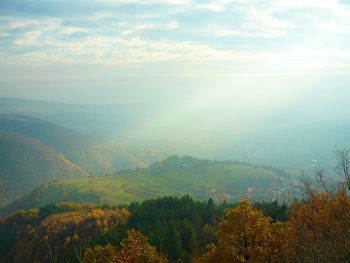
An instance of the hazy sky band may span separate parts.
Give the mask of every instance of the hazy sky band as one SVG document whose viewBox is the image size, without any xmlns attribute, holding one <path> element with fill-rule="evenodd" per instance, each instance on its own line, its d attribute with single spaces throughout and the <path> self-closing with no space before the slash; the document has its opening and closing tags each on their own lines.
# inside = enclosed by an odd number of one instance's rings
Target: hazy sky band
<svg viewBox="0 0 350 263">
<path fill-rule="evenodd" d="M 139 118 L 136 126 L 125 132 L 160 137 L 193 135 L 197 137 L 233 138 L 241 134 L 247 135 L 262 126 L 267 127 L 303 121 L 340 120 L 349 119 L 348 100 L 350 96 L 350 1 L 322 0 L 267 1 L 221 0 L 211 1 L 171 0 L 152 0 L 146 1 L 124 0 L 119 1 L 105 0 L 84 1 L 80 0 L 1 0 L 0 5 L 0 96 L 8 96 L 79 103 L 96 103 L 129 104 L 128 109 L 144 113 Z M 117 112 L 119 117 L 124 112 Z"/>
<path fill-rule="evenodd" d="M 80 1 L 76 0 L 2 0 L 0 6 L 0 95 L 76 102 L 105 103 L 136 101 L 147 101 L 155 104 L 184 105 L 199 101 L 211 109 L 217 104 L 231 104 L 229 100 L 222 102 L 225 98 L 235 98 L 240 94 L 251 94 L 251 90 L 262 90 L 256 93 L 271 94 L 283 103 L 302 97 L 305 93 L 319 95 L 322 89 L 339 89 L 339 99 L 348 94 L 345 87 L 349 85 L 350 59 L 350 1 L 323 0 L 263 1 L 223 0 L 219 1 L 159 0 L 140 1 L 130 0 L 113 1 L 107 0 Z"/>
</svg>

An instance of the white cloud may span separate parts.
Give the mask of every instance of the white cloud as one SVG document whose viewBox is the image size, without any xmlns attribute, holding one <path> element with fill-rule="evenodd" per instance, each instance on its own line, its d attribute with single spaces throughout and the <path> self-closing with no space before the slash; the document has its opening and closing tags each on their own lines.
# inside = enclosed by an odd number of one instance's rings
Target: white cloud
<svg viewBox="0 0 350 263">
<path fill-rule="evenodd" d="M 300 67 L 313 68 L 328 66 L 337 67 L 344 64 L 344 59 L 348 60 L 347 52 L 334 50 L 331 56 L 320 53 L 311 52 L 311 48 L 304 43 L 308 36 L 307 34 L 291 43 L 282 43 L 285 39 L 278 39 L 286 36 L 293 37 L 294 29 L 304 29 L 304 25 L 294 18 L 281 16 L 278 12 L 299 8 L 307 8 L 327 10 L 328 4 L 331 14 L 347 15 L 347 9 L 334 0 L 316 1 L 283 1 L 279 0 L 268 2 L 255 0 L 251 2 L 240 0 L 216 0 L 208 2 L 189 0 L 151 0 L 147 1 L 125 0 L 116 1 L 108 0 L 95 0 L 95 2 L 122 5 L 130 3 L 141 5 L 140 11 L 129 19 L 124 16 L 119 20 L 118 11 L 102 10 L 90 17 L 86 16 L 70 18 L 39 17 L 30 19 L 13 17 L 0 17 L 0 38 L 7 38 L 12 37 L 11 45 L 2 46 L 2 57 L 10 61 L 19 60 L 23 62 L 42 61 L 98 63 L 114 64 L 155 62 L 160 61 L 179 61 L 187 63 L 216 62 L 249 63 L 262 67 L 278 67 L 275 65 L 288 64 L 294 68 Z M 314 38 L 321 38 L 316 33 L 324 30 L 348 35 L 350 24 L 341 17 L 318 17 L 314 14 L 312 22 L 308 26 L 315 30 Z M 150 4 L 162 6 L 162 10 L 166 13 L 179 8 L 188 15 L 184 18 L 173 11 L 167 23 L 164 17 L 146 16 L 150 9 L 154 9 L 147 6 L 144 13 L 142 7 Z M 307 52 L 290 51 L 295 42 L 305 44 Z M 208 13 L 203 11 L 203 9 L 222 13 L 211 13 L 207 27 L 205 24 Z M 260 42 L 265 46 L 271 47 L 271 49 L 258 48 Z M 195 14 L 199 22 L 191 18 L 191 14 Z M 232 21 L 226 19 L 232 11 Z M 158 32 L 150 35 L 150 30 Z M 177 30 L 176 34 L 172 35 L 172 30 Z M 217 24 L 209 24 L 214 20 Z M 75 35 L 70 38 L 66 35 Z"/>
<path fill-rule="evenodd" d="M 282 7 L 286 9 L 291 8 L 302 8 L 306 7 L 321 8 L 327 8 L 327 9 L 331 6 L 337 5 L 338 0 L 307 0 L 309 1 L 298 0 L 290 1 L 278 0 L 272 3 L 273 5 Z"/>
<path fill-rule="evenodd" d="M 5 28 L 9 30 L 20 29 L 25 28 L 31 26 L 35 24 L 35 21 L 33 20 L 27 20 L 23 21 L 17 21 L 11 22 L 5 25 Z"/>
<path fill-rule="evenodd" d="M 50 57 L 56 61 L 74 63 L 91 63 L 114 64 L 126 64 L 135 63 L 137 64 L 149 62 L 178 61 L 185 63 L 196 63 L 218 61 L 229 61 L 243 59 L 249 57 L 249 54 L 236 52 L 229 50 L 220 50 L 206 44 L 201 44 L 184 41 L 155 40 L 153 41 L 136 38 L 98 37 L 92 37 L 66 42 L 59 39 L 51 38 L 47 38 L 42 41 L 37 40 L 41 34 L 39 30 L 26 33 L 22 38 L 16 40 L 16 44 L 22 46 L 24 45 L 33 47 L 33 51 L 22 54 L 15 55 L 15 58 L 28 63 L 36 63 L 40 61 L 47 62 Z M 33 61 L 34 54 L 39 56 Z M 41 46 L 36 49 L 39 44 Z"/>
<path fill-rule="evenodd" d="M 214 3 L 200 4 L 197 6 L 200 8 L 214 12 L 221 12 L 225 10 L 225 6 L 223 5 L 221 5 L 217 3 L 213 2 Z"/>
<path fill-rule="evenodd" d="M 237 3 L 244 2 L 244 0 L 215 0 L 208 3 L 201 3 L 201 1 L 198 1 L 196 7 L 202 9 L 203 9 L 214 12 L 222 12 L 226 10 L 228 5 L 232 3 Z"/>
<path fill-rule="evenodd" d="M 95 0 L 93 1 L 99 4 L 104 3 L 106 3 L 116 5 L 134 4 L 145 5 L 154 5 L 158 4 L 173 5 L 184 5 L 189 4 L 193 1 L 189 0 L 145 0 L 141 1 L 137 0 Z"/>
<path fill-rule="evenodd" d="M 32 31 L 25 33 L 22 37 L 14 41 L 16 45 L 27 46 L 31 46 L 40 44 L 39 43 L 39 39 L 38 41 L 39 36 L 43 33 L 40 31 Z"/>
<path fill-rule="evenodd" d="M 250 37 L 254 36 L 253 34 L 246 32 L 234 30 L 227 28 L 221 28 L 220 27 L 213 29 L 213 28 L 211 29 L 213 34 L 219 36 L 241 36 Z"/>
<path fill-rule="evenodd" d="M 178 22 L 176 21 L 172 21 L 172 22 L 160 24 L 161 23 L 147 23 L 139 24 L 132 26 L 127 26 L 126 24 L 127 29 L 122 31 L 121 34 L 123 36 L 131 35 L 137 33 L 138 31 L 153 30 L 174 30 L 179 28 L 180 26 Z"/>
<path fill-rule="evenodd" d="M 262 11 L 254 9 L 250 9 L 248 14 L 248 19 L 249 21 L 247 25 L 250 29 L 254 31 L 259 35 L 266 37 L 274 37 L 272 38 L 282 37 L 288 34 L 288 30 L 289 30 L 295 27 L 295 25 L 289 22 L 286 22 L 275 18 L 267 12 Z"/>
<path fill-rule="evenodd" d="M 60 27 L 59 34 L 68 35 L 76 33 L 87 32 L 89 32 L 89 30 L 85 28 L 73 27 L 62 27 L 61 29 Z"/>
<path fill-rule="evenodd" d="M 280 10 L 308 8 L 316 9 L 325 11 L 329 13 L 331 15 L 335 17 L 342 18 L 350 18 L 350 13 L 349 9 L 346 5 L 342 5 L 338 0 L 306 0 L 308 1 L 300 0 L 288 1 L 280 0 L 276 0 L 271 3 L 271 10 Z"/>
<path fill-rule="evenodd" d="M 12 61 L 19 61 L 22 63 L 78 63 L 116 65 L 121 64 L 139 64 L 157 62 L 179 62 L 189 64 L 194 64 L 228 62 L 234 65 L 240 65 L 255 71 L 264 72 L 271 71 L 269 72 L 284 70 L 294 72 L 304 72 L 334 69 L 345 71 L 350 63 L 350 50 L 323 49 L 315 50 L 302 47 L 295 47 L 278 52 L 250 51 L 216 48 L 210 45 L 185 41 L 153 40 L 148 40 L 139 38 L 96 36 L 79 39 L 66 42 L 58 38 L 47 38 L 39 43 L 40 31 L 32 31 L 27 33 L 15 43 L 19 45 L 38 47 L 32 51 L 12 56 Z M 223 32 L 224 35 L 232 32 Z"/>
<path fill-rule="evenodd" d="M 179 28 L 179 25 L 177 21 L 172 21 L 172 22 L 161 24 L 152 23 L 148 24 L 141 24 L 137 25 L 132 29 L 137 30 L 148 30 L 152 29 L 163 30 L 171 30 Z"/>
<path fill-rule="evenodd" d="M 233 2 L 235 2 L 235 11 L 239 10 L 239 15 L 242 17 L 238 20 L 234 20 L 234 24 L 209 25 L 206 29 L 201 28 L 197 28 L 198 32 L 206 30 L 212 35 L 226 37 L 253 37 L 276 38 L 287 36 L 290 30 L 296 27 L 297 24 L 274 17 L 273 12 L 269 9 L 259 9 L 246 5 L 244 1 L 233 1 L 228 0 L 226 1 L 215 1 L 208 4 L 199 4 L 200 7 L 206 9 L 211 9 L 211 11 L 220 12 L 226 11 L 227 5 Z M 194 32 L 197 29 L 193 29 Z"/>
</svg>

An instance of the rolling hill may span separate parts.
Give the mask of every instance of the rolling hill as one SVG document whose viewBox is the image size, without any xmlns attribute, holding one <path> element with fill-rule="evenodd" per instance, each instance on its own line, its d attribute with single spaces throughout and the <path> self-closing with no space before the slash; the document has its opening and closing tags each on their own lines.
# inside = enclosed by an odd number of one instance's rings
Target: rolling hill
<svg viewBox="0 0 350 263">
<path fill-rule="evenodd" d="M 90 136 L 41 119 L 21 115 L 5 114 L 0 114 L 0 130 L 19 134 L 33 138 L 45 144 L 54 150 L 62 154 L 68 159 L 89 173 L 94 176 L 98 176 L 129 168 L 145 167 L 149 164 L 162 159 L 170 155 L 160 151 L 156 151 L 151 148 L 133 147 L 125 147 L 124 145 L 108 141 L 108 140 L 97 139 Z"/>
<path fill-rule="evenodd" d="M 249 164 L 203 160 L 190 157 L 172 156 L 165 160 L 154 164 L 149 167 L 132 171 L 128 170 L 119 172 L 112 175 L 100 177 L 75 179 L 61 180 L 41 186 L 25 196 L 0 210 L 2 214 L 21 209 L 25 209 L 42 206 L 49 203 L 56 203 L 64 201 L 87 202 L 98 204 L 125 204 L 135 201 L 140 201 L 151 198 L 168 195 L 180 196 L 188 193 L 199 200 L 206 200 L 210 197 L 217 201 L 225 201 L 238 200 L 242 198 L 261 199 L 270 199 L 276 194 L 278 189 L 287 189 L 293 181 L 293 177 L 281 170 L 275 168 L 256 166 Z"/>
<path fill-rule="evenodd" d="M 68 159 L 83 169 L 94 175 L 100 175 L 113 170 L 109 165 L 108 157 L 103 148 L 98 143 L 86 136 L 74 131 L 51 123 L 43 120 L 20 115 L 0 114 L 0 130 L 16 133 L 25 136 L 35 139 L 46 145 L 55 151 L 61 153 Z"/>
<path fill-rule="evenodd" d="M 43 183 L 58 179 L 80 177 L 89 177 L 88 173 L 67 159 L 61 154 L 53 150 L 38 140 L 15 133 L 0 131 L 0 206 L 5 205 Z"/>
<path fill-rule="evenodd" d="M 99 142 L 86 136 L 74 131 L 51 123 L 43 120 L 25 116 L 6 114 L 0 114 L 0 206 L 7 204 L 32 190 L 36 187 L 43 183 L 58 179 L 80 177 L 86 177 L 91 175 L 100 176 L 119 170 L 146 166 L 150 159 L 150 155 L 139 151 L 137 156 L 129 151 L 117 146 Z"/>
</svg>

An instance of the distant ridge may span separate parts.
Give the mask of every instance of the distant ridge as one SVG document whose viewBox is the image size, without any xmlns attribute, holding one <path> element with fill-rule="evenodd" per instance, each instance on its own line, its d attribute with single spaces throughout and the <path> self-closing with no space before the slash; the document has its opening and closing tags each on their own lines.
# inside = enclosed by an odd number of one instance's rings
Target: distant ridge
<svg viewBox="0 0 350 263">
<path fill-rule="evenodd" d="M 58 179 L 78 177 L 89 177 L 88 173 L 67 159 L 61 154 L 55 151 L 36 139 L 11 132 L 0 131 L 0 205 L 4 205 L 10 202 L 42 183 Z"/>
<path fill-rule="evenodd" d="M 21 115 L 7 114 L 0 114 L 0 207 L 18 198 L 32 190 L 39 185 L 54 180 L 67 178 L 86 177 L 93 175 L 103 175 L 118 170 L 140 166 L 146 165 L 132 154 L 125 150 L 110 147 L 106 144 L 102 144 L 93 139 L 77 132 L 49 122 L 35 118 Z"/>
</svg>

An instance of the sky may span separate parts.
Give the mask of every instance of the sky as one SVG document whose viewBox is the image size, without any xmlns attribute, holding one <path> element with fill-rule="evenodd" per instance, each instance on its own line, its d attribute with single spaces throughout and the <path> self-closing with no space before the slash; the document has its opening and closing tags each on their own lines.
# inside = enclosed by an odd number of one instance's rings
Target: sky
<svg viewBox="0 0 350 263">
<path fill-rule="evenodd" d="M 117 103 L 146 103 L 157 105 L 158 111 L 146 118 L 144 126 L 156 119 L 166 126 L 167 121 L 178 125 L 186 125 L 195 119 L 203 121 L 212 116 L 211 125 L 223 124 L 228 118 L 233 122 L 245 119 L 252 123 L 278 113 L 303 112 L 307 107 L 309 116 L 320 115 L 319 109 L 323 108 L 322 115 L 332 112 L 345 111 L 350 92 L 350 0 L 199 0 L 115 0 L 1 0 L 0 5 L 0 96 L 60 101 L 72 103 L 110 104 Z"/>
</svg>

